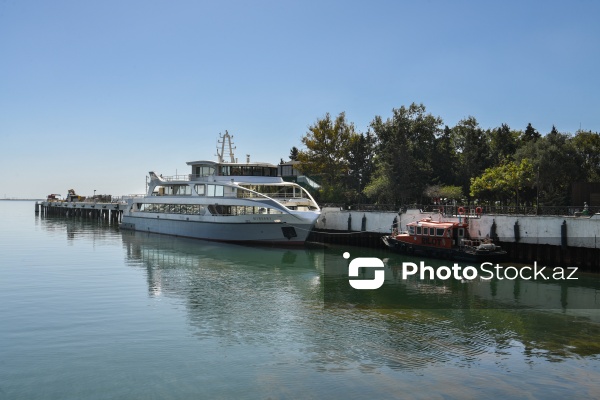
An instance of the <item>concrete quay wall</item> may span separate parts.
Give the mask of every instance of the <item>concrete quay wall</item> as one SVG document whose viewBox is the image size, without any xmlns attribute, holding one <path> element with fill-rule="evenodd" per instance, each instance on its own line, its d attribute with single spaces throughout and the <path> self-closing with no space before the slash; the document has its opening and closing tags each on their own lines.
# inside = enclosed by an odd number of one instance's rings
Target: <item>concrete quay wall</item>
<svg viewBox="0 0 600 400">
<path fill-rule="evenodd" d="M 509 254 L 510 260 L 516 262 L 531 263 L 535 261 L 549 265 L 571 265 L 600 273 L 600 213 L 589 216 L 548 216 L 502 215 L 483 214 L 468 216 L 470 236 L 475 237 L 493 237 Z M 358 211 L 335 208 L 323 208 L 310 240 L 331 243 L 376 247 L 383 247 L 381 236 L 390 233 L 392 224 L 396 218 L 400 230 L 405 230 L 407 223 L 430 217 L 434 221 L 455 221 L 464 220 L 465 216 L 447 215 L 436 213 L 425 213 L 413 209 L 402 212 Z"/>
</svg>

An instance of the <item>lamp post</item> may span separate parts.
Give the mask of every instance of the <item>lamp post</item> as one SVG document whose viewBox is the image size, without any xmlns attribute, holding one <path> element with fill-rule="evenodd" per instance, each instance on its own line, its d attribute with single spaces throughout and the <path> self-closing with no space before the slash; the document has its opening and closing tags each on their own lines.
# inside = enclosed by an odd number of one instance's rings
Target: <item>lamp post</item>
<svg viewBox="0 0 600 400">
<path fill-rule="evenodd" d="M 539 201 L 539 181 L 540 171 L 539 164 L 537 170 L 536 189 L 536 215 L 539 215 L 540 210 Z"/>
<path fill-rule="evenodd" d="M 94 202 L 96 202 L 96 189 L 94 189 Z"/>
</svg>

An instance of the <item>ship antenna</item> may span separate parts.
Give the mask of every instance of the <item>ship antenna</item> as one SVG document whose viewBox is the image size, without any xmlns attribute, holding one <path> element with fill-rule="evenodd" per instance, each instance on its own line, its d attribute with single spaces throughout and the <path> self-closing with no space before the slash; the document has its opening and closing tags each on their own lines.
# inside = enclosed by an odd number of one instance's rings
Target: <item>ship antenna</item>
<svg viewBox="0 0 600 400">
<path fill-rule="evenodd" d="M 224 162 L 223 157 L 225 153 L 225 149 L 226 143 L 229 150 L 230 162 L 235 164 L 235 158 L 233 150 L 237 148 L 232 144 L 233 135 L 230 135 L 227 130 L 223 136 L 220 132 L 219 137 L 218 144 L 221 145 L 221 150 L 219 153 L 219 148 L 217 145 L 217 150 L 218 162 L 222 163 Z"/>
</svg>

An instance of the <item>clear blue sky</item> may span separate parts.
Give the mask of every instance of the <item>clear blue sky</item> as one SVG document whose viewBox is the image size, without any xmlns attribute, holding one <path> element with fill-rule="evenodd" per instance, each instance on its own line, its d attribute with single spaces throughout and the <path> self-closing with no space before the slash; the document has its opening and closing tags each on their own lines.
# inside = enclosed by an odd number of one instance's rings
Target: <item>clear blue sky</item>
<svg viewBox="0 0 600 400">
<path fill-rule="evenodd" d="M 559 131 L 573 133 L 580 128 L 600 132 L 600 1 L 334 1 L 330 0 L 266 1 L 25 1 L 9 0 L 0 2 L 0 197 L 40 197 L 74 188 L 81 194 L 108 193 L 115 195 L 141 193 L 149 169 L 165 175 L 188 173 L 187 160 L 214 159 L 217 135 L 227 130 L 234 135 L 238 159 L 250 153 L 253 161 L 277 162 L 284 158 L 319 117 L 344 111 L 358 131 L 365 132 L 375 116 L 389 117 L 392 109 L 417 101 L 450 126 L 472 114 L 484 129 L 507 123 L 512 129 L 524 129 L 529 122 L 544 135 L 555 125 Z"/>
</svg>

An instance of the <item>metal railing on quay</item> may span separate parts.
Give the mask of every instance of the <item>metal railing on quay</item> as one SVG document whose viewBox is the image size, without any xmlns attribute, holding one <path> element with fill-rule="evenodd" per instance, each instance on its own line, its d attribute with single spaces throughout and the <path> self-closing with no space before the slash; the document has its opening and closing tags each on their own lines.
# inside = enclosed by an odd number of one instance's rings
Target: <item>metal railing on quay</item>
<svg viewBox="0 0 600 400">
<path fill-rule="evenodd" d="M 475 216 L 481 214 L 504 215 L 551 216 L 590 216 L 596 213 L 600 213 L 600 207 L 597 206 L 585 208 L 581 206 L 502 206 L 478 205 L 420 205 L 415 204 L 402 207 L 403 211 L 407 209 L 418 209 L 426 213 L 439 213 L 447 215 L 461 215 Z"/>
<path fill-rule="evenodd" d="M 495 215 L 513 215 L 536 216 L 572 216 L 576 217 L 585 216 L 590 216 L 600 212 L 600 206 L 589 206 L 586 208 L 582 206 L 513 206 L 469 205 L 410 204 L 400 206 L 396 206 L 392 204 L 352 204 L 352 205 L 337 203 L 322 203 L 318 205 L 322 208 L 339 208 L 340 210 L 355 211 L 367 211 L 394 212 L 405 213 L 408 209 L 419 210 L 423 213 L 431 213 L 449 215 L 457 215 L 476 216 L 484 214 Z"/>
</svg>

